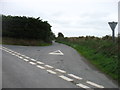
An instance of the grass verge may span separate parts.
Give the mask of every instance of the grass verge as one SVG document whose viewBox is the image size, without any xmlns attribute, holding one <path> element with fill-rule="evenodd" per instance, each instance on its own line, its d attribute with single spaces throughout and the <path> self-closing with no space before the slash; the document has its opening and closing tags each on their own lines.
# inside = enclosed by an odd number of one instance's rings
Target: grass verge
<svg viewBox="0 0 120 90">
<path fill-rule="evenodd" d="M 120 65 L 119 67 L 120 61 L 118 59 L 117 44 L 114 44 L 108 41 L 103 41 L 87 40 L 76 42 L 67 40 L 63 40 L 61 41 L 57 41 L 57 42 L 65 44 L 69 46 L 70 46 L 75 49 L 83 56 L 88 60 L 100 70 L 105 73 L 109 76 L 115 80 L 120 84 L 120 79 L 118 74 L 120 70 Z"/>
</svg>

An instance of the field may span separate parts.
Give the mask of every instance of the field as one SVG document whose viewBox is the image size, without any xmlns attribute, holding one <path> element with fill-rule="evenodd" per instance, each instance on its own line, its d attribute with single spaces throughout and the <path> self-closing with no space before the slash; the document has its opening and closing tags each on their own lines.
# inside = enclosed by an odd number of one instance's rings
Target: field
<svg viewBox="0 0 120 90">
<path fill-rule="evenodd" d="M 69 38 L 61 39 L 57 39 L 57 42 L 65 44 L 70 46 L 74 48 L 75 49 L 88 60 L 99 69 L 103 72 L 105 73 L 120 83 L 120 79 L 118 75 L 120 71 L 119 71 L 120 69 L 120 65 L 119 67 L 120 61 L 118 59 L 118 51 L 119 53 L 118 48 L 118 40 L 116 37 L 116 42 L 113 43 L 112 40 L 112 38 L 108 36 L 106 36 L 102 38 L 94 37 L 94 36 L 92 37 L 88 36 L 86 37 L 77 37 Z"/>
</svg>

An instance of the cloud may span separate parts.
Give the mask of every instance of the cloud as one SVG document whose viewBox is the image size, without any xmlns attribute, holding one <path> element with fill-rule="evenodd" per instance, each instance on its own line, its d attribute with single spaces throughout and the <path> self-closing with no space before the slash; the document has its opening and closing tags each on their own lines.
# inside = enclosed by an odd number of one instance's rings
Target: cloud
<svg viewBox="0 0 120 90">
<path fill-rule="evenodd" d="M 118 19 L 117 13 L 118 15 L 117 5 L 119 0 L 1 0 L 0 7 L 2 9 L 1 13 L 7 15 L 16 15 L 25 16 L 40 17 L 44 20 L 46 21 L 46 20 L 52 25 L 52 29 L 57 36 L 58 31 L 59 32 L 64 32 L 66 36 L 71 36 L 88 35 L 96 35 L 101 36 L 112 33 L 110 32 L 109 31 L 109 27 L 107 23 L 110 21 L 117 21 Z"/>
</svg>

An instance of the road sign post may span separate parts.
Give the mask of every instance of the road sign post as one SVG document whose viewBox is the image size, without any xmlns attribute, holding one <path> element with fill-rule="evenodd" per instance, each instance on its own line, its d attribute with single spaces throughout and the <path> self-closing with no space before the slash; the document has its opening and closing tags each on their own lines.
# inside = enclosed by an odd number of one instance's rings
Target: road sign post
<svg viewBox="0 0 120 90">
<path fill-rule="evenodd" d="M 114 43 L 115 41 L 115 28 L 117 24 L 117 22 L 113 22 L 115 21 L 111 22 L 108 22 L 108 23 L 112 30 L 112 37 Z"/>
</svg>

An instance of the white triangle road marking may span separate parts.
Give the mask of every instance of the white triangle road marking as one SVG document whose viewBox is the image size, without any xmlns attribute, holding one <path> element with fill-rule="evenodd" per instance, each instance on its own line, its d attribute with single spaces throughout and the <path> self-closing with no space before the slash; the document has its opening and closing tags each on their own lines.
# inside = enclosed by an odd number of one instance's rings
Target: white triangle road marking
<svg viewBox="0 0 120 90">
<path fill-rule="evenodd" d="M 60 50 L 57 50 L 55 51 L 48 54 L 57 55 L 64 55 Z"/>
</svg>

